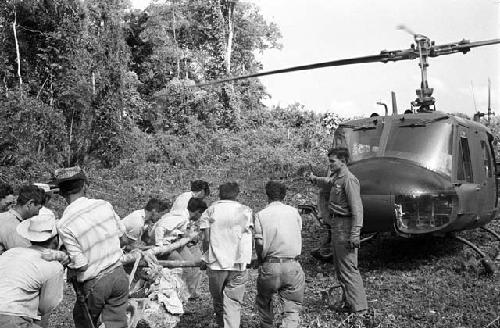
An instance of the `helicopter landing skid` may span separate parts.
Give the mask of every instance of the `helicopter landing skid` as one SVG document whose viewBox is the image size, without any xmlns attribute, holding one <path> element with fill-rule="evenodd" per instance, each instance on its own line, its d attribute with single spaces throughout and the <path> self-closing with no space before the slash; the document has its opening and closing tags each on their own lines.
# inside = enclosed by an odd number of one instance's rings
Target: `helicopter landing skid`
<svg viewBox="0 0 500 328">
<path fill-rule="evenodd" d="M 498 233 L 491 229 L 484 226 L 482 226 L 481 229 L 482 229 L 489 233 L 495 237 L 497 241 L 500 241 L 500 235 Z M 495 261 L 500 261 L 500 252 L 498 252 L 495 258 Z"/>
<path fill-rule="evenodd" d="M 452 235 L 452 238 L 462 243 L 471 247 L 475 252 L 481 256 L 481 263 L 485 269 L 488 274 L 492 274 L 496 271 L 496 267 L 494 263 L 488 255 L 484 253 L 480 248 L 470 241 L 462 237 L 456 235 Z"/>
</svg>

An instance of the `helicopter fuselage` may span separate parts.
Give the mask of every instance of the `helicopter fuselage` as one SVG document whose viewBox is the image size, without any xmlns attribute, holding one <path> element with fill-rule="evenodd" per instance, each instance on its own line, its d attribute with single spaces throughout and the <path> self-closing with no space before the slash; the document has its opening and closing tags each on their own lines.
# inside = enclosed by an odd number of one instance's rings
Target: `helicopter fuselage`
<svg viewBox="0 0 500 328">
<path fill-rule="evenodd" d="M 492 145 L 493 138 L 488 128 L 476 122 L 440 112 L 379 116 L 345 122 L 335 131 L 335 146 L 343 146 L 348 148 L 351 157 L 349 167 L 351 171 L 360 181 L 364 212 L 364 223 L 363 232 L 393 232 L 406 237 L 428 234 L 440 234 L 482 226 L 496 217 L 498 210 L 498 197 L 495 162 L 495 156 Z"/>
</svg>

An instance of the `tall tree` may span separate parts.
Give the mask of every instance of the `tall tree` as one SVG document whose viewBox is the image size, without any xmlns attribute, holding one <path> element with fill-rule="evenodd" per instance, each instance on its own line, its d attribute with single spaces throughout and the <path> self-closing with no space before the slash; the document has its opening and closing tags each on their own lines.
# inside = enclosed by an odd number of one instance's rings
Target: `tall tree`
<svg viewBox="0 0 500 328">
<path fill-rule="evenodd" d="M 173 90 L 180 90 L 176 87 L 170 89 L 167 85 L 179 79 L 201 81 L 219 78 L 228 74 L 237 74 L 255 71 L 261 67 L 254 53 L 273 47 L 279 47 L 280 34 L 277 26 L 266 22 L 255 5 L 244 2 L 221 0 L 178 0 L 170 2 L 155 2 L 145 10 L 143 14 L 136 15 L 130 30 L 129 45 L 133 45 L 134 62 L 141 64 L 133 66 L 139 77 L 146 87 L 145 94 L 151 96 L 163 89 L 160 97 L 165 97 Z M 218 99 L 217 114 L 214 114 L 219 125 L 226 127 L 238 125 L 239 111 L 260 110 L 263 106 L 261 101 L 267 94 L 258 79 L 215 88 L 203 91 Z M 196 106 L 190 111 L 196 113 L 200 109 Z M 191 93 L 193 89 L 186 89 L 184 93 Z M 216 108 L 205 109 L 208 113 Z M 190 99 L 189 95 L 180 99 Z M 199 116 L 208 119 L 206 114 Z M 165 108 L 170 107 L 163 102 Z"/>
</svg>

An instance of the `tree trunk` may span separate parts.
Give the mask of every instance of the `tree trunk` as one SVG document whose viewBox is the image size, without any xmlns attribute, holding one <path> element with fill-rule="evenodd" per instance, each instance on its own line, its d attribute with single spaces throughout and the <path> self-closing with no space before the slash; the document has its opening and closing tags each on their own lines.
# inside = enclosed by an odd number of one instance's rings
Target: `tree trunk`
<svg viewBox="0 0 500 328">
<path fill-rule="evenodd" d="M 233 1 L 227 1 L 228 7 L 228 11 L 226 20 L 227 28 L 227 36 L 226 43 L 225 56 L 224 60 L 225 62 L 226 74 L 228 75 L 230 74 L 231 66 L 231 59 L 232 49 L 234 34 L 234 8 L 235 2 Z"/>
<path fill-rule="evenodd" d="M 68 151 L 68 155 L 67 153 L 68 160 L 67 165 L 68 163 L 68 167 L 71 166 L 71 155 L 72 157 L 71 149 L 73 130 L 74 114 L 74 110 L 72 110 L 71 122 L 70 125 L 69 136 Z"/>
<path fill-rule="evenodd" d="M 92 95 L 95 96 L 96 96 L 96 87 L 95 72 L 92 72 L 91 75 L 91 79 L 92 91 Z"/>
<path fill-rule="evenodd" d="M 230 73 L 231 65 L 231 61 L 232 47 L 234 35 L 234 8 L 236 1 L 234 0 L 217 0 L 218 14 L 223 24 L 223 33 L 225 38 L 222 43 L 223 43 L 223 48 L 224 67 L 227 75 Z"/>
<path fill-rule="evenodd" d="M 176 55 L 176 60 L 177 70 L 176 75 L 179 80 L 180 78 L 180 69 L 181 71 L 180 64 L 180 54 L 179 56 L 180 51 L 176 35 L 176 28 L 175 9 L 175 1 L 173 1 L 172 6 L 172 26 L 173 38 L 176 49 L 175 51 Z"/>
<path fill-rule="evenodd" d="M 17 69 L 17 74 L 19 79 L 19 83 L 20 87 L 22 86 L 23 82 L 22 83 L 21 70 L 21 60 L 19 46 L 17 36 L 16 26 L 17 24 L 17 16 L 15 10 L 14 12 L 14 21 L 12 25 L 14 38 L 15 40 L 16 55 Z"/>
</svg>

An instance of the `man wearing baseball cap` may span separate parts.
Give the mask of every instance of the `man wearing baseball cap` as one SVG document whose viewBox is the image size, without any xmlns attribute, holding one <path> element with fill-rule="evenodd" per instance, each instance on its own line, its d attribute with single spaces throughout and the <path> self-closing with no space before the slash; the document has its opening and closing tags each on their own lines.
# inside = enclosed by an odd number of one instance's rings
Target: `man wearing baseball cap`
<svg viewBox="0 0 500 328">
<path fill-rule="evenodd" d="M 40 320 L 59 304 L 63 297 L 63 267 L 59 261 L 48 261 L 44 259 L 47 252 L 58 248 L 58 240 L 55 216 L 49 213 L 44 213 L 19 223 L 16 228 L 17 233 L 31 243 L 31 247 L 16 247 L 8 250 L 0 256 L 0 304 L 0 327 L 6 328 L 25 327 L 40 327 L 35 323 Z"/>
<path fill-rule="evenodd" d="M 79 166 L 55 170 L 55 183 L 59 190 L 59 194 L 64 197 L 68 205 L 57 225 L 58 230 L 61 240 L 66 248 L 71 260 L 69 268 L 76 272 L 77 286 L 77 293 L 85 297 L 77 300 L 73 312 L 74 323 L 76 328 L 87 327 L 88 317 L 92 320 L 94 326 L 98 326 L 99 315 L 107 328 L 122 328 L 127 327 L 127 320 L 126 311 L 128 299 L 129 287 L 128 278 L 120 262 L 122 251 L 120 247 L 120 238 L 125 231 L 125 227 L 109 202 L 97 199 L 86 198 L 87 178 Z"/>
</svg>

